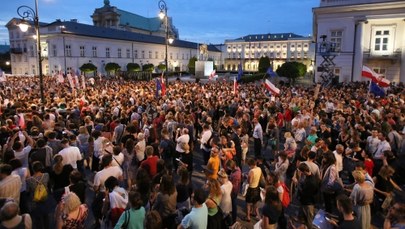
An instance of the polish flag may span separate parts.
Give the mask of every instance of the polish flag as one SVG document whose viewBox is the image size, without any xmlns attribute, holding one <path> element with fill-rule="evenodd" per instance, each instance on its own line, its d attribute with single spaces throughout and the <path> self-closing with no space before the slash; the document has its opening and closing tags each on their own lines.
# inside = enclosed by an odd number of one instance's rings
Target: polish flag
<svg viewBox="0 0 405 229">
<path fill-rule="evenodd" d="M 362 77 L 364 77 L 370 79 L 371 81 L 375 83 L 379 86 L 383 87 L 387 87 L 390 85 L 390 81 L 387 79 L 382 75 L 377 73 L 368 67 L 364 65 L 363 66 L 362 73 Z"/>
<path fill-rule="evenodd" d="M 236 95 L 238 94 L 238 84 L 236 78 L 237 77 L 234 77 L 233 88 L 233 94 Z"/>
<path fill-rule="evenodd" d="M 280 89 L 278 88 L 267 79 L 266 78 L 264 85 L 266 89 L 274 95 L 276 96 L 280 94 Z"/>
<path fill-rule="evenodd" d="M 216 70 L 213 70 L 210 75 L 209 78 L 209 80 L 213 80 L 214 78 L 215 76 L 216 78 Z"/>
<path fill-rule="evenodd" d="M 166 87 L 165 82 L 163 77 L 164 73 L 162 72 L 160 79 L 161 83 L 161 96 L 165 96 L 166 92 Z"/>
</svg>

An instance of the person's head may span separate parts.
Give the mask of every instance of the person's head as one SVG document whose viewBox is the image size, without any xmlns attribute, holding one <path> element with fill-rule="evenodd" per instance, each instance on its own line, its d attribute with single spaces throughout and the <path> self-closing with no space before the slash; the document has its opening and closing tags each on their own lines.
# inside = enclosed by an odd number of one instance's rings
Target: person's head
<svg viewBox="0 0 405 229">
<path fill-rule="evenodd" d="M 149 158 L 149 156 L 153 156 L 154 154 L 154 148 L 152 146 L 148 145 L 148 147 L 147 145 L 145 149 L 145 153 Z"/>
<path fill-rule="evenodd" d="M 158 229 L 162 228 L 162 219 L 158 211 L 154 210 L 152 210 L 146 215 L 145 224 L 145 229 Z"/>
<path fill-rule="evenodd" d="M 338 196 L 337 195 L 336 201 L 337 199 L 337 206 L 338 210 L 344 214 L 352 214 L 353 210 L 353 205 L 351 199 L 347 196 L 343 194 L 342 194 Z"/>
<path fill-rule="evenodd" d="M 400 203 L 398 202 L 394 204 L 393 205 L 389 210 L 389 213 L 392 219 L 393 220 L 399 223 L 404 223 L 405 221 L 405 203 Z"/>
<path fill-rule="evenodd" d="M 23 144 L 19 141 L 15 141 L 12 147 L 13 150 L 18 152 L 22 150 L 23 148 Z"/>
<path fill-rule="evenodd" d="M 112 155 L 110 154 L 106 154 L 108 155 L 104 155 L 102 158 L 102 163 L 101 163 L 103 167 L 104 168 L 110 165 L 111 165 L 112 161 Z"/>
<path fill-rule="evenodd" d="M 14 158 L 12 159 L 8 162 L 9 166 L 10 164 L 13 170 L 14 170 L 18 168 L 22 167 L 22 163 L 21 160 L 17 159 L 18 158 Z"/>
<path fill-rule="evenodd" d="M 70 192 L 65 195 L 64 195 L 63 199 L 64 205 L 64 209 L 66 213 L 70 213 L 76 210 L 80 207 L 81 203 L 81 202 L 78 196 L 73 192 Z"/>
<path fill-rule="evenodd" d="M 218 156 L 219 152 L 219 149 L 217 147 L 213 147 L 211 150 L 211 157 L 215 157 Z"/>
<path fill-rule="evenodd" d="M 176 191 L 173 178 L 171 175 L 166 175 L 166 174 L 162 176 L 160 184 L 160 191 L 161 193 L 170 195 L 174 193 Z"/>
<path fill-rule="evenodd" d="M 285 132 L 284 137 L 285 138 L 291 138 L 292 137 L 291 132 Z"/>
<path fill-rule="evenodd" d="M 132 208 L 136 210 L 137 210 L 144 205 L 143 204 L 142 198 L 140 193 L 136 191 L 130 191 L 128 195 L 131 207 Z"/>
<path fill-rule="evenodd" d="M 16 201 L 10 200 L 12 201 L 6 201 L 6 202 L 0 210 L 0 217 L 1 221 L 7 221 L 12 219 L 16 216 L 18 215 L 19 210 L 19 206 Z"/>
<path fill-rule="evenodd" d="M 248 158 L 247 160 L 247 164 L 249 167 L 250 168 L 256 166 L 256 161 L 252 158 Z"/>
<path fill-rule="evenodd" d="M 310 175 L 311 173 L 309 166 L 305 163 L 300 163 L 298 167 L 298 170 L 304 174 L 305 175 Z"/>
<path fill-rule="evenodd" d="M 116 156 L 120 154 L 122 150 L 121 147 L 122 146 L 114 146 L 113 149 L 113 154 Z"/>
<path fill-rule="evenodd" d="M 226 167 L 232 170 L 234 170 L 236 167 L 236 162 L 233 160 L 228 160 L 226 163 Z"/>
<path fill-rule="evenodd" d="M 42 172 L 44 168 L 44 165 L 39 161 L 35 161 L 32 165 L 33 172 L 35 173 Z"/>
<path fill-rule="evenodd" d="M 180 177 L 180 182 L 184 184 L 188 184 L 189 182 L 189 173 L 187 169 L 188 168 L 182 167 L 180 169 L 179 167 L 178 174 Z"/>
<path fill-rule="evenodd" d="M 225 170 L 223 169 L 221 169 L 218 173 L 218 179 L 221 184 L 223 184 L 228 181 L 228 176 Z"/>
<path fill-rule="evenodd" d="M 145 136 L 144 133 L 139 133 L 137 137 L 138 141 L 142 141 L 145 140 Z"/>
<path fill-rule="evenodd" d="M 36 141 L 36 145 L 38 148 L 42 148 L 46 146 L 46 142 L 44 138 L 40 138 Z"/>
<path fill-rule="evenodd" d="M 284 151 L 280 151 L 278 154 L 278 160 L 281 161 L 285 161 L 287 158 L 287 153 Z"/>
<path fill-rule="evenodd" d="M 340 154 L 342 154 L 344 151 L 344 146 L 341 144 L 337 144 L 335 148 L 337 153 Z"/>
<path fill-rule="evenodd" d="M 109 190 L 109 192 L 111 192 L 115 189 L 114 188 L 118 186 L 118 179 L 116 177 L 112 176 L 111 176 L 106 179 L 104 184 L 105 188 Z"/>
<path fill-rule="evenodd" d="M 336 159 L 333 153 L 329 151 L 327 151 L 327 152 L 323 154 L 323 159 L 322 161 L 323 165 L 328 166 L 332 165 L 336 163 Z"/>
<path fill-rule="evenodd" d="M 80 126 L 78 130 L 78 133 L 81 134 L 85 135 L 88 134 L 88 131 L 86 127 L 84 126 Z"/>
<path fill-rule="evenodd" d="M 308 159 L 313 160 L 315 160 L 316 156 L 316 152 L 312 151 L 309 151 L 308 154 Z"/>
<path fill-rule="evenodd" d="M 276 190 L 275 186 L 272 185 L 266 188 L 265 200 L 265 203 L 269 205 L 280 202 L 280 201 L 277 189 Z"/>
<path fill-rule="evenodd" d="M 63 158 L 60 154 L 56 154 L 53 158 L 54 164 L 58 164 L 62 163 L 63 159 Z"/>
<path fill-rule="evenodd" d="M 383 165 L 380 170 L 378 174 L 383 177 L 387 178 L 393 176 L 395 172 L 394 168 L 388 165 Z"/>
<path fill-rule="evenodd" d="M 276 172 L 270 171 L 270 173 L 268 175 L 268 183 L 271 184 L 275 185 L 275 184 L 279 182 L 279 178 L 278 174 L 274 173 Z"/>
<path fill-rule="evenodd" d="M 220 186 L 221 186 L 218 180 L 213 179 L 209 179 L 207 183 L 207 186 L 210 196 L 220 196 L 222 193 Z"/>
<path fill-rule="evenodd" d="M 82 174 L 76 169 L 74 169 L 69 175 L 69 179 L 72 184 L 76 184 L 80 181 L 82 180 Z"/>
<path fill-rule="evenodd" d="M 365 182 L 365 174 L 361 171 L 357 170 L 353 170 L 355 171 L 352 171 L 352 175 L 354 179 L 357 183 L 361 183 Z"/>
<path fill-rule="evenodd" d="M 199 189 L 194 190 L 194 193 L 192 195 L 192 199 L 196 204 L 201 205 L 205 202 L 207 198 L 207 194 L 204 190 L 199 188 Z"/>
</svg>

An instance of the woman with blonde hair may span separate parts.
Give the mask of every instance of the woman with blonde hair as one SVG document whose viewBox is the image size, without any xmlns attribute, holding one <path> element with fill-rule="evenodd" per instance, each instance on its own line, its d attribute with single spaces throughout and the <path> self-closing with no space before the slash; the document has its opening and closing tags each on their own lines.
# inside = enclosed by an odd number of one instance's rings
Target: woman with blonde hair
<svg viewBox="0 0 405 229">
<path fill-rule="evenodd" d="M 145 154 L 146 144 L 145 137 L 144 133 L 139 133 L 137 137 L 138 141 L 136 145 L 135 146 L 135 156 L 136 156 L 138 161 L 140 162 L 144 160 L 145 158 Z"/>
<path fill-rule="evenodd" d="M 364 172 L 357 170 L 353 170 L 352 174 L 356 182 L 355 186 L 354 186 L 352 191 L 350 197 L 353 203 L 354 209 L 361 223 L 363 229 L 367 229 L 371 227 L 371 216 L 370 203 L 372 203 L 374 195 L 374 191 L 373 187 L 369 182 L 365 182 L 365 176 Z"/>
<path fill-rule="evenodd" d="M 62 200 L 57 207 L 55 212 L 56 226 L 57 229 L 85 229 L 85 221 L 88 215 L 88 208 L 86 204 L 82 204 L 78 196 L 73 192 L 69 192 L 64 196 Z"/>
<path fill-rule="evenodd" d="M 222 194 L 221 185 L 219 181 L 215 179 L 209 179 L 207 182 L 207 186 L 209 193 L 208 197 L 205 203 L 208 209 L 208 221 L 207 228 L 214 229 L 221 229 L 222 227 L 223 214 L 219 207 L 219 205 L 221 202 L 222 198 Z"/>
<path fill-rule="evenodd" d="M 285 132 L 284 137 L 286 139 L 284 145 L 284 152 L 288 153 L 287 154 L 287 156 L 291 161 L 294 158 L 296 149 L 297 149 L 297 145 L 295 140 L 292 136 L 291 132 Z"/>
<path fill-rule="evenodd" d="M 90 164 L 89 149 L 89 140 L 90 136 L 86 127 L 84 126 L 80 126 L 78 131 L 79 135 L 77 137 L 77 143 L 81 153 L 83 154 L 83 158 L 86 162 L 86 166 L 88 169 Z"/>
</svg>

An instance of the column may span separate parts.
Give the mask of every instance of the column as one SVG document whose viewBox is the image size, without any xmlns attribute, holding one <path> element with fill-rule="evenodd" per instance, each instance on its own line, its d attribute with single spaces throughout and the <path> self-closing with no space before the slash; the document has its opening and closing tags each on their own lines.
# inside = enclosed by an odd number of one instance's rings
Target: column
<svg viewBox="0 0 405 229">
<path fill-rule="evenodd" d="M 362 79 L 361 75 L 363 63 L 363 30 L 364 22 L 355 22 L 355 41 L 354 39 L 355 45 L 354 56 L 353 67 L 352 65 L 353 70 L 352 81 L 361 81 Z"/>
<path fill-rule="evenodd" d="M 405 39 L 402 39 L 402 47 L 403 47 L 401 51 L 401 55 L 400 68 L 400 74 L 398 83 L 399 82 L 405 82 Z M 405 38 L 405 31 L 403 31 L 403 35 Z M 405 24 L 405 21 L 401 22 L 404 24 Z"/>
</svg>

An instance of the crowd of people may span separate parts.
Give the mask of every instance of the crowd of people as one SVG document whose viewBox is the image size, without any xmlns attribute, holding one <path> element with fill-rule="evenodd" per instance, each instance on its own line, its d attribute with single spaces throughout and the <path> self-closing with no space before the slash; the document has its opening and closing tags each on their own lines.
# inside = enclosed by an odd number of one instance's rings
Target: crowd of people
<svg viewBox="0 0 405 229">
<path fill-rule="evenodd" d="M 236 92 L 231 82 L 211 82 L 205 83 L 174 81 L 167 85 L 166 91 L 156 91 L 156 81 L 125 81 L 121 79 L 93 79 L 87 86 L 79 87 L 52 77 L 45 77 L 45 101 L 41 101 L 38 79 L 29 77 L 10 77 L 0 85 L 0 145 L 1 149 L 0 180 L 0 219 L 2 228 L 133 228 L 243 228 L 247 225 L 262 228 L 311 228 L 319 223 L 318 214 L 324 214 L 328 225 L 338 228 L 372 228 L 372 216 L 383 218 L 383 229 L 405 227 L 405 201 L 403 188 L 405 183 L 405 96 L 403 84 L 393 85 L 388 89 L 386 97 L 376 97 L 369 93 L 367 83 L 359 82 L 338 85 L 330 88 L 290 86 L 282 86 L 280 96 L 271 96 L 260 83 L 240 84 Z M 298 214 L 287 216 L 292 208 L 299 208 Z"/>
</svg>

